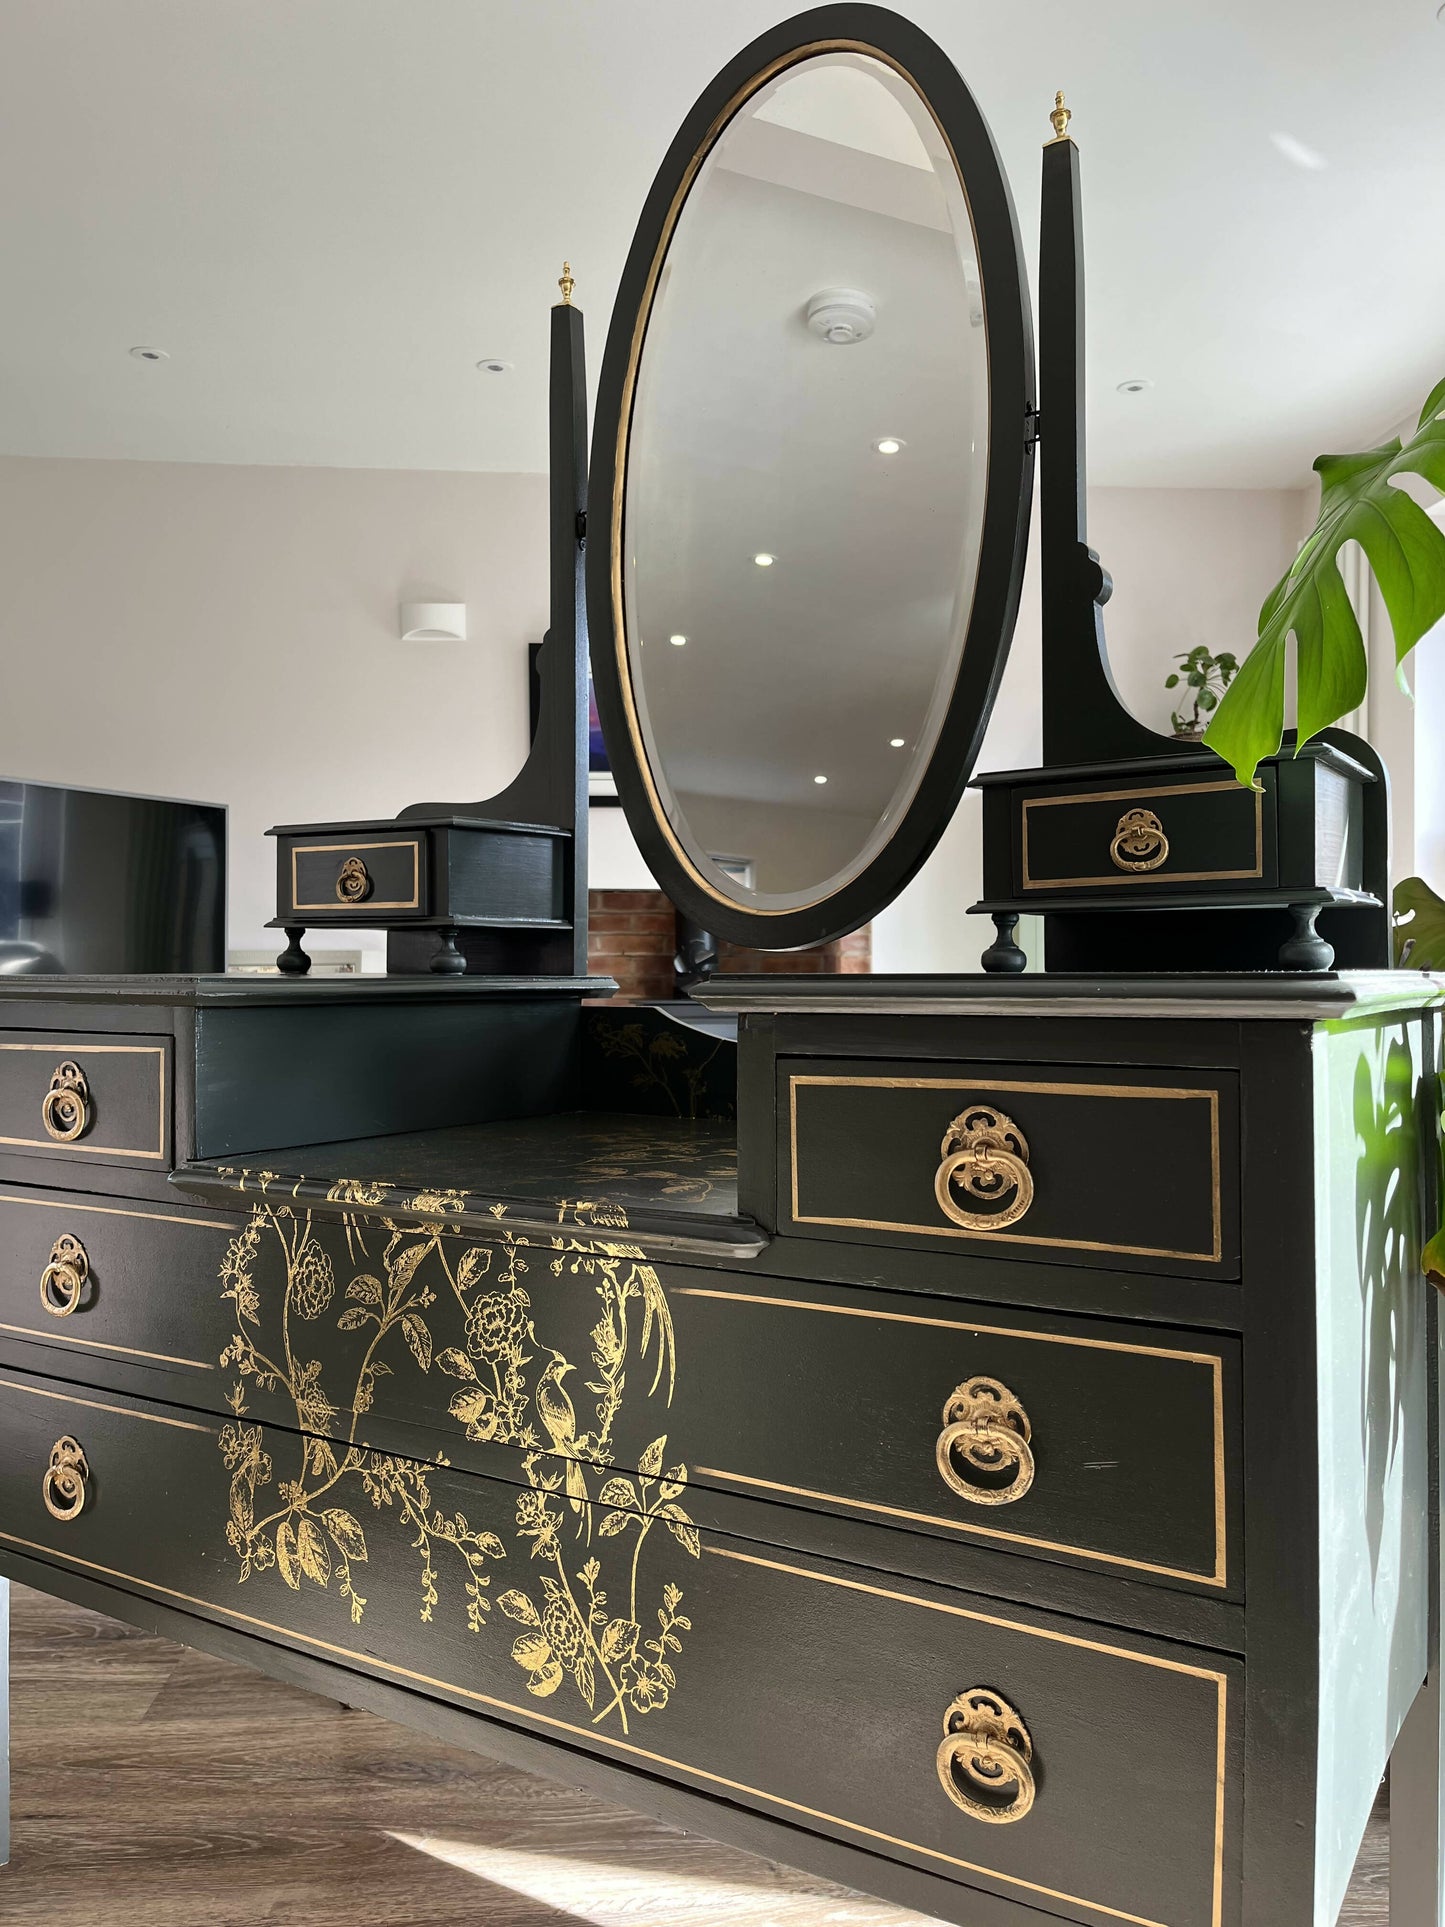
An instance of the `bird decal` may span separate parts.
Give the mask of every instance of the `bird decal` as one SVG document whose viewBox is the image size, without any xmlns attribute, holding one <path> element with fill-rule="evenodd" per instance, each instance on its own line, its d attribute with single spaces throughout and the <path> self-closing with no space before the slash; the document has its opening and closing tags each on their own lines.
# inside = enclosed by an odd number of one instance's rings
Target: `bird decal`
<svg viewBox="0 0 1445 1927">
<path fill-rule="evenodd" d="M 559 1352 L 552 1351 L 552 1360 L 539 1381 L 535 1396 L 538 1413 L 554 1453 L 564 1461 L 566 1494 L 573 1511 L 585 1518 L 589 1538 L 591 1525 L 587 1488 L 582 1464 L 577 1455 L 576 1414 L 571 1396 L 561 1382 L 564 1376 L 576 1368 Z"/>
</svg>

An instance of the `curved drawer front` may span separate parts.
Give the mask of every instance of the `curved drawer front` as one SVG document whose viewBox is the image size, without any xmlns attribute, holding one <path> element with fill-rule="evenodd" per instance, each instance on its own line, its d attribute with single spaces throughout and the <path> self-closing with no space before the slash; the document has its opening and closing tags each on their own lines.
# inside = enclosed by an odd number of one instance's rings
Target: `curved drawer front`
<svg viewBox="0 0 1445 1927">
<path fill-rule="evenodd" d="M 8 1372 L 0 1377 L 0 1550 L 14 1548 L 583 1747 L 1065 1916 L 1153 1927 L 1217 1927 L 1234 1823 L 1237 1669 L 1229 1660 L 1004 1607 L 937 1587 L 877 1583 L 811 1559 L 762 1557 L 735 1540 L 696 1534 L 660 1471 L 638 1511 L 570 1506 L 567 1495 L 369 1454 L 340 1462 L 298 1435 L 95 1395 Z"/>
<path fill-rule="evenodd" d="M 806 1236 L 893 1243 L 958 1243 L 992 1255 L 1236 1277 L 1238 1273 L 1236 1081 L 1231 1073 L 1139 1070 L 1103 1074 L 1075 1066 L 851 1062 L 780 1060 L 780 1216 L 782 1227 Z"/>
<path fill-rule="evenodd" d="M 681 1366 L 673 1426 L 696 1482 L 1047 1558 L 1084 1558 L 1102 1568 L 1240 1594 L 1238 1345 L 1227 1337 L 987 1309 L 944 1310 L 939 1301 L 861 1293 L 715 1280 L 695 1271 L 670 1289 Z"/>
<path fill-rule="evenodd" d="M 171 1096 L 169 1041 L 164 1038 L 7 1030 L 0 1034 L 0 1150 L 105 1163 L 165 1168 L 170 1162 Z"/>
<path fill-rule="evenodd" d="M 59 1347 L 72 1362 L 81 1353 L 161 1369 L 194 1372 L 214 1381 L 210 1396 L 219 1410 L 224 1402 L 219 1362 L 231 1330 L 231 1307 L 220 1297 L 225 1250 L 243 1222 L 93 1196 L 45 1194 L 0 1189 L 0 1334 Z"/>
</svg>

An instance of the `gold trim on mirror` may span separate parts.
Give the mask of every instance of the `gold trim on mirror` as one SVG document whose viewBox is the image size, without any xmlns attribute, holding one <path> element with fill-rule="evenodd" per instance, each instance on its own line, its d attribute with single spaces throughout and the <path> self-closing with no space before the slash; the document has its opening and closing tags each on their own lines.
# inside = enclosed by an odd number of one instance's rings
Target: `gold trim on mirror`
<svg viewBox="0 0 1445 1927">
<path fill-rule="evenodd" d="M 350 907 L 368 911 L 420 909 L 420 838 L 407 838 L 390 841 L 371 841 L 360 843 L 293 844 L 291 850 L 291 908 L 296 911 L 340 913 Z M 350 864 L 359 863 L 362 876 L 368 875 L 358 853 L 386 849 L 409 849 L 412 854 L 412 896 L 408 899 L 383 900 L 373 897 L 358 898 L 340 895 L 341 875 L 355 875 Z M 350 853 L 350 862 L 343 863 L 335 887 L 336 893 L 326 902 L 302 902 L 298 900 L 297 860 L 299 855 Z"/>
<path fill-rule="evenodd" d="M 776 58 L 749 79 L 718 112 L 690 160 L 669 206 L 651 262 L 634 323 L 619 410 L 612 482 L 610 575 L 614 647 L 619 683 L 634 762 L 646 790 L 655 824 L 679 863 L 702 892 L 724 906 L 764 917 L 794 916 L 830 899 L 837 888 L 823 890 L 805 902 L 771 907 L 728 894 L 709 881 L 679 838 L 662 799 L 642 735 L 634 693 L 623 580 L 623 552 L 629 452 L 639 366 L 661 274 L 683 208 L 700 171 L 723 134 L 748 100 L 786 69 L 828 54 L 847 53 L 873 60 L 893 71 L 908 85 L 933 122 L 954 170 L 973 238 L 975 257 L 979 254 L 977 230 L 965 177 L 952 142 L 920 82 L 896 57 L 861 40 L 837 38 L 811 42 Z M 985 312 L 984 356 L 992 355 L 987 325 L 987 291 L 980 282 L 979 298 Z M 986 461 L 982 518 L 986 520 L 988 476 Z M 955 684 L 963 663 L 961 653 L 954 672 Z"/>
<path fill-rule="evenodd" d="M 1255 860 L 1252 868 L 1159 872 L 1158 866 L 1167 860 L 1169 847 L 1158 818 L 1151 816 L 1151 824 L 1164 846 L 1147 866 L 1123 873 L 1118 869 L 1106 874 L 1035 879 L 1030 872 L 1029 811 L 1059 806 L 1110 802 L 1137 803 L 1142 799 L 1163 807 L 1171 797 L 1242 790 L 1233 778 L 1217 781 L 1022 798 L 1020 806 L 1021 879 L 1024 890 L 1064 889 L 1123 884 L 1168 884 L 1204 881 L 1255 880 L 1264 877 L 1263 790 L 1253 791 L 1255 823 Z M 1114 847 L 1128 827 L 1126 817 L 1151 813 L 1135 809 L 1119 821 L 1109 853 L 1115 863 Z"/>
</svg>

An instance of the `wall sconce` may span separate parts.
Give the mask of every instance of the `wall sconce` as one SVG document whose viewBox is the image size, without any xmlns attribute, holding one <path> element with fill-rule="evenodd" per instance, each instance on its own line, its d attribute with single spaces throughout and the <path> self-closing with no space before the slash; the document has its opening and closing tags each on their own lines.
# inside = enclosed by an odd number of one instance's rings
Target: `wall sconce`
<svg viewBox="0 0 1445 1927">
<path fill-rule="evenodd" d="M 400 604 L 400 639 L 404 641 L 465 641 L 467 637 L 466 604 L 445 602 L 413 602 Z"/>
</svg>

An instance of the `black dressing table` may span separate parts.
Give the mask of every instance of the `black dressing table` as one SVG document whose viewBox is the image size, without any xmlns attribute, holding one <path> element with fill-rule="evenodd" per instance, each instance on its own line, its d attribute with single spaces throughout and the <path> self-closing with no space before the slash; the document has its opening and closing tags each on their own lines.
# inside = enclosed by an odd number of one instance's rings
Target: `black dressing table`
<svg viewBox="0 0 1445 1927">
<path fill-rule="evenodd" d="M 0 993 L 0 1574 L 964 1927 L 1312 1927 L 1335 1919 L 1381 1774 L 1394 1753 L 1396 1927 L 1440 1927 L 1438 1644 L 1437 1320 L 1417 1259 L 1437 1166 L 1433 1096 L 1445 985 L 1389 969 L 946 976 L 710 979 L 696 1017 L 611 1006 L 606 983 L 566 970 L 586 902 L 566 864 L 565 930 L 452 926 L 435 973 L 436 924 L 402 934 L 387 978 L 30 979 Z M 597 694 L 630 822 L 679 909 L 723 938 L 782 947 L 820 940 L 888 902 L 930 851 L 974 765 L 1017 604 L 1035 432 L 1026 302 L 1006 182 L 964 83 L 926 36 L 877 8 L 837 6 L 773 29 L 717 78 L 682 128 L 648 201 L 619 296 L 599 394 L 587 560 Z M 931 406 L 983 411 L 948 561 L 974 588 L 921 678 L 892 663 L 906 759 L 850 753 L 885 832 L 807 793 L 846 784 L 822 737 L 799 742 L 800 790 L 769 789 L 734 758 L 731 823 L 677 725 L 689 702 L 660 679 L 700 656 L 703 620 L 669 649 L 670 539 L 649 546 L 650 469 L 666 459 L 670 338 L 715 220 L 753 219 L 759 183 L 804 200 L 820 124 L 801 94 L 835 76 L 884 90 L 847 207 L 889 212 L 957 301 L 976 379 Z M 580 524 L 564 517 L 552 609 L 576 718 Z M 750 593 L 799 551 L 782 535 L 738 529 Z M 667 496 L 701 515 L 712 464 L 683 455 Z M 878 700 L 839 656 L 833 680 L 853 705 Z M 781 658 L 772 706 L 806 737 Z M 718 682 L 710 741 L 735 748 Z M 538 969 L 497 975 L 503 942 Z M 826 359 L 869 346 L 803 336 Z"/>
</svg>

